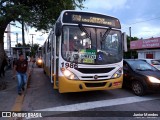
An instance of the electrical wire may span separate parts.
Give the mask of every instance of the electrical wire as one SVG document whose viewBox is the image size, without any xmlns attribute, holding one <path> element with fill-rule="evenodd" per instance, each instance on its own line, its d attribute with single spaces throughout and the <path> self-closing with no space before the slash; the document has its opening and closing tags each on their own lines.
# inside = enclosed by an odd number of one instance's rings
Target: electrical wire
<svg viewBox="0 0 160 120">
<path fill-rule="evenodd" d="M 149 20 L 144 20 L 136 22 L 126 25 L 125 24 L 126 27 L 132 25 L 142 23 L 154 20 L 160 19 L 160 17 L 155 17 L 157 18 L 147 19 Z M 123 26 L 122 28 L 124 28 Z"/>
</svg>

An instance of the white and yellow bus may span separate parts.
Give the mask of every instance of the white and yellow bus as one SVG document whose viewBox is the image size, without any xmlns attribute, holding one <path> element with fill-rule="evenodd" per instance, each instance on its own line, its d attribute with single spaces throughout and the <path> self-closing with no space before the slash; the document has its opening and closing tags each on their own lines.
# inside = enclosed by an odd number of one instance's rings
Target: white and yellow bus
<svg viewBox="0 0 160 120">
<path fill-rule="evenodd" d="M 73 92 L 89 91 L 98 90 L 105 90 L 121 88 L 123 80 L 123 44 L 126 38 L 125 34 L 120 32 L 121 26 L 119 20 L 116 18 L 102 14 L 87 12 L 78 11 L 70 10 L 64 10 L 60 15 L 49 35 L 42 48 L 43 53 L 42 57 L 44 62 L 43 68 L 45 73 L 51 78 L 51 83 L 53 83 L 53 88 L 58 89 L 60 93 Z"/>
</svg>

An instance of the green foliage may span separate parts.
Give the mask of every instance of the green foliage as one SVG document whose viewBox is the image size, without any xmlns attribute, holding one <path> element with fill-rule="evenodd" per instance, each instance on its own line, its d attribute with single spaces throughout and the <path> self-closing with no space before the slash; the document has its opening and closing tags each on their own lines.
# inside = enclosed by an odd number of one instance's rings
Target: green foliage
<svg viewBox="0 0 160 120">
<path fill-rule="evenodd" d="M 5 22 L 5 20 L 12 21 L 16 21 L 16 20 L 21 22 L 22 18 L 24 21 L 24 22 L 28 24 L 29 26 L 37 28 L 37 30 L 46 30 L 52 26 L 62 10 L 73 9 L 77 8 L 75 7 L 83 8 L 83 4 L 82 4 L 84 0 L 1 0 L 0 3 L 0 10 L 1 8 L 0 15 L 0 23 L 1 21 Z"/>
<path fill-rule="evenodd" d="M 31 47 L 31 45 L 29 44 L 24 44 L 24 46 L 20 43 L 19 43 L 14 46 L 16 47 Z"/>
<path fill-rule="evenodd" d="M 131 50 L 130 47 L 130 41 L 134 41 L 139 39 L 136 37 L 131 37 L 131 40 L 129 36 L 127 36 L 127 44 L 128 52 L 125 52 L 123 57 L 126 59 L 133 58 L 138 58 L 138 54 L 137 54 L 136 50 Z"/>
<path fill-rule="evenodd" d="M 4 51 L 3 38 L 5 30 L 8 24 L 12 21 L 19 21 L 20 23 L 23 21 L 28 25 L 32 27 L 34 27 L 38 30 L 46 30 L 46 31 L 51 28 L 55 21 L 58 17 L 61 11 L 64 10 L 71 9 L 75 9 L 76 7 L 81 8 L 83 8 L 83 4 L 82 4 L 84 0 L 0 0 L 0 52 L 0 56 L 3 60 L 4 52 L 1 51 Z M 0 67 L 2 63 L 0 59 Z"/>
<path fill-rule="evenodd" d="M 37 50 L 39 46 L 39 44 L 33 44 L 33 47 L 31 49 L 31 56 L 35 56 Z"/>
<path fill-rule="evenodd" d="M 33 47 L 29 44 L 25 44 L 24 47 L 30 47 L 31 49 L 31 53 L 30 51 L 29 56 L 35 56 L 37 50 L 39 46 L 40 45 L 36 43 L 32 45 L 34 46 Z M 21 43 L 18 43 L 19 44 L 14 46 L 16 47 L 23 47 Z"/>
</svg>

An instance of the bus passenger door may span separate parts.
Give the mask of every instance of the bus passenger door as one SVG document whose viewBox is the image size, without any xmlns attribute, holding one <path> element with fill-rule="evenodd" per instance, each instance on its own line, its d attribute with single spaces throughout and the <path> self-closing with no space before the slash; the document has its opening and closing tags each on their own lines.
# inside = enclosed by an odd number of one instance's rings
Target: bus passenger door
<svg viewBox="0 0 160 120">
<path fill-rule="evenodd" d="M 62 26 L 60 22 L 56 22 L 55 26 L 54 27 L 54 38 L 53 42 L 54 50 L 53 49 L 54 55 L 54 59 L 53 57 L 54 61 L 54 70 L 53 68 L 54 72 L 54 89 L 58 89 L 59 87 L 59 76 L 58 78 L 59 74 L 59 47 L 61 34 L 62 28 Z"/>
<path fill-rule="evenodd" d="M 57 36 L 59 37 L 55 37 L 54 43 L 53 47 L 54 45 L 53 56 L 53 63 L 54 61 L 53 70 L 53 75 L 54 85 L 54 89 L 58 89 L 59 81 L 58 80 L 58 76 L 59 72 L 58 74 L 59 62 L 59 38 L 61 37 Z"/>
</svg>

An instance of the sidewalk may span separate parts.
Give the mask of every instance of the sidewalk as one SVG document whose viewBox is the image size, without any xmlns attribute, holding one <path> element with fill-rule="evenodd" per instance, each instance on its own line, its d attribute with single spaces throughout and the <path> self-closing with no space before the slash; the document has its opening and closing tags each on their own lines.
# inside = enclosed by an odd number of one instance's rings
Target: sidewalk
<svg viewBox="0 0 160 120">
<path fill-rule="evenodd" d="M 0 78 L 0 80 L 6 81 L 7 85 L 6 89 L 2 90 L 0 90 L 0 111 L 21 111 L 21 106 L 23 102 L 24 96 L 25 98 L 25 93 L 27 89 L 27 87 L 29 80 L 27 80 L 26 89 L 21 96 L 19 94 L 18 96 L 17 87 L 17 79 L 12 79 L 12 70 L 10 69 L 6 71 L 5 76 L 5 77 Z"/>
<path fill-rule="evenodd" d="M 14 103 L 17 96 L 17 81 L 16 79 L 12 79 L 12 70 L 10 69 L 11 70 L 7 70 L 5 74 L 5 77 L 0 78 L 0 80 L 2 80 L 6 82 L 7 84 L 7 85 L 6 89 L 2 90 L 0 90 L 0 111 L 10 111 L 12 106 L 13 106 Z"/>
</svg>

